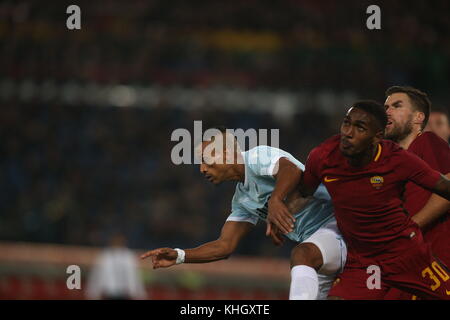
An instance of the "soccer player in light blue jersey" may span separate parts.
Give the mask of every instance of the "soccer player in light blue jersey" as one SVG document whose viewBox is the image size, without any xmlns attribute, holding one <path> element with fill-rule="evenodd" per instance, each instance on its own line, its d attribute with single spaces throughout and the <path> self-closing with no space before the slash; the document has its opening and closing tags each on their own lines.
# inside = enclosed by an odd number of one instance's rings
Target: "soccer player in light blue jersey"
<svg viewBox="0 0 450 320">
<path fill-rule="evenodd" d="M 347 249 L 337 227 L 330 198 L 323 185 L 312 197 L 304 198 L 295 190 L 299 183 L 304 166 L 290 154 L 280 149 L 267 146 L 258 146 L 242 153 L 237 140 L 223 128 L 209 141 L 204 141 L 199 145 L 198 152 L 202 160 L 199 171 L 213 184 L 218 184 L 224 181 L 237 181 L 236 190 L 231 203 L 231 213 L 224 224 L 219 238 L 192 249 L 181 249 L 161 248 L 149 251 L 141 256 L 142 259 L 152 257 L 153 268 L 167 267 L 181 263 L 202 263 L 225 259 L 233 253 L 241 239 L 246 235 L 259 220 L 265 221 L 269 211 L 280 212 L 276 217 L 284 217 L 279 223 L 282 229 L 278 229 L 271 223 L 267 223 L 267 233 L 277 245 L 282 245 L 283 235 L 298 244 L 291 252 L 291 281 L 289 298 L 293 300 L 326 299 L 328 292 L 336 276 L 344 268 Z M 292 219 L 287 219 L 281 212 L 289 212 Z M 220 140 L 220 145 L 214 145 Z"/>
</svg>

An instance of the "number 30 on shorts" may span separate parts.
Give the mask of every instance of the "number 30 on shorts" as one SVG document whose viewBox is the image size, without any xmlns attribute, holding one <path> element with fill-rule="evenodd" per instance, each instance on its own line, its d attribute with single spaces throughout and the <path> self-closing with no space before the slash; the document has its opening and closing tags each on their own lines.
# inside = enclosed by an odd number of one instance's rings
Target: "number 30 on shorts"
<svg viewBox="0 0 450 320">
<path fill-rule="evenodd" d="M 428 267 L 423 270 L 422 273 L 422 277 L 424 278 L 428 276 L 434 283 L 431 286 L 432 291 L 434 291 L 440 287 L 441 283 L 442 282 L 438 279 L 440 278 L 443 282 L 446 282 L 450 277 L 444 269 L 435 261 L 433 261 L 431 265 L 432 268 Z M 439 278 L 436 276 L 438 274 Z"/>
</svg>

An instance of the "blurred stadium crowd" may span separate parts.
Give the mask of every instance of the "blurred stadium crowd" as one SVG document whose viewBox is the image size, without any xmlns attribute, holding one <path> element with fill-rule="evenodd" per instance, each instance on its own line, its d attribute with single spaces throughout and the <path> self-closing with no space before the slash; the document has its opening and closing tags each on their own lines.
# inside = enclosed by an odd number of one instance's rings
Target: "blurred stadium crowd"
<svg viewBox="0 0 450 320">
<path fill-rule="evenodd" d="M 229 212 L 234 187 L 230 185 L 214 187 L 201 177 L 195 165 L 174 166 L 170 159 L 171 149 L 176 143 L 170 141 L 171 132 L 179 127 L 193 131 L 193 120 L 202 120 L 205 125 L 224 124 L 231 128 L 280 128 L 280 146 L 304 162 L 311 148 L 336 131 L 346 105 L 335 97 L 345 91 L 351 99 L 358 97 L 382 100 L 385 88 L 394 84 L 409 84 L 428 92 L 435 105 L 449 106 L 450 64 L 450 15 L 441 13 L 450 12 L 450 3 L 446 0 L 427 2 L 387 2 L 390 10 L 382 11 L 382 30 L 370 31 L 365 28 L 367 1 L 352 1 L 342 5 L 337 1 L 285 1 L 278 3 L 260 0 L 227 2 L 200 1 L 193 5 L 187 1 L 78 1 L 82 14 L 82 30 L 69 32 L 65 27 L 67 4 L 45 5 L 38 1 L 3 1 L 0 5 L 0 154 L 0 240 L 9 240 L 103 246 L 111 234 L 118 231 L 125 233 L 131 248 L 149 248 L 163 246 L 193 246 L 215 238 Z M 110 101 L 86 102 L 81 95 L 69 101 L 54 91 L 69 83 L 78 86 L 90 85 L 95 95 L 101 86 L 116 86 L 164 88 L 176 86 L 198 92 L 210 88 L 236 88 L 248 93 L 281 92 L 304 92 L 309 98 L 293 104 L 288 117 L 274 117 L 270 110 L 257 110 L 250 104 L 235 112 L 227 103 L 211 105 L 206 99 L 192 108 L 161 98 L 151 105 L 127 100 L 118 108 Z M 260 229 L 238 251 L 244 254 L 285 255 L 289 250 L 275 251 Z"/>
</svg>

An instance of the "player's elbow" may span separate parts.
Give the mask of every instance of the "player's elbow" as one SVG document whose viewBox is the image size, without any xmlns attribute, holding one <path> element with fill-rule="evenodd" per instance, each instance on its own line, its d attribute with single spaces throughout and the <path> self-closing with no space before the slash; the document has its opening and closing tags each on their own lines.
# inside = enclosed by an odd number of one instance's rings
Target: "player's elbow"
<svg viewBox="0 0 450 320">
<path fill-rule="evenodd" d="M 436 185 L 435 188 L 434 192 L 441 196 L 450 201 L 450 179 L 446 176 L 448 175 L 441 175 L 441 178 Z"/>
<path fill-rule="evenodd" d="M 235 249 L 230 243 L 224 241 L 220 241 L 219 239 L 219 249 L 217 252 L 217 259 L 227 259 L 231 256 Z"/>
</svg>

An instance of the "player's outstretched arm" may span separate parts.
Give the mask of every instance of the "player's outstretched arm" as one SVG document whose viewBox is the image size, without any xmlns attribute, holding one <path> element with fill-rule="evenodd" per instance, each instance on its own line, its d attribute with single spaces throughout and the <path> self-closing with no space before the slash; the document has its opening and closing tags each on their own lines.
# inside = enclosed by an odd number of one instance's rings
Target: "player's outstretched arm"
<svg viewBox="0 0 450 320">
<path fill-rule="evenodd" d="M 287 196 L 299 185 L 302 173 L 302 171 L 293 163 L 286 158 L 280 158 L 275 168 L 275 172 L 274 176 L 276 179 L 276 183 L 268 204 L 267 226 L 266 235 L 270 235 L 270 223 L 272 223 L 284 233 L 287 234 L 293 230 L 295 219 L 284 202 Z"/>
<path fill-rule="evenodd" d="M 253 224 L 246 222 L 227 221 L 223 226 L 220 237 L 217 240 L 206 243 L 196 248 L 182 250 L 180 249 L 164 248 L 155 249 L 147 252 L 141 255 L 141 259 L 151 258 L 154 269 L 168 267 L 182 263 L 202 263 L 211 262 L 227 258 L 233 253 L 241 239 L 252 229 Z"/>
<path fill-rule="evenodd" d="M 422 209 L 413 216 L 412 219 L 414 221 L 422 228 L 426 227 L 446 213 L 450 210 L 450 201 L 447 200 L 441 197 L 436 194 L 432 194 L 430 198 Z M 450 172 L 445 176 L 450 179 Z"/>
</svg>

